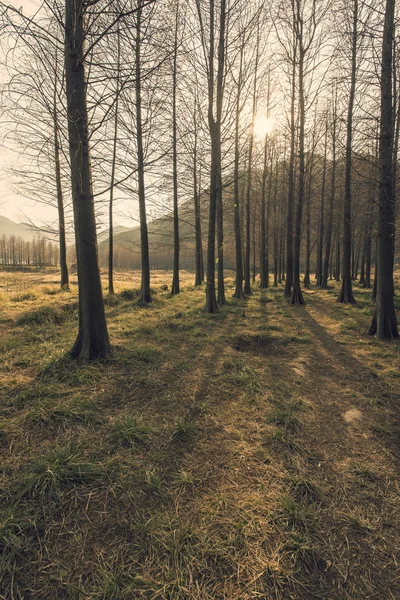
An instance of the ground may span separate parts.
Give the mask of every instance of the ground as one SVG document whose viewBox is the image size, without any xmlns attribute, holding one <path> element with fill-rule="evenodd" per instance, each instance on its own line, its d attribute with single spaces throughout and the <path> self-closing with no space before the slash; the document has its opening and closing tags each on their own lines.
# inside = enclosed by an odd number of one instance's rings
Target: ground
<svg viewBox="0 0 400 600">
<path fill-rule="evenodd" d="M 76 336 L 77 316 L 76 284 L 70 293 L 58 291 L 56 272 L 14 275 L 0 272 L 1 315 L 0 322 L 0 599 L 128 600 L 132 599 L 213 600 L 314 600 L 392 600 L 400 598 L 399 560 L 400 530 L 399 457 L 400 341 L 386 343 L 364 335 L 372 315 L 369 291 L 355 287 L 356 307 L 336 303 L 338 289 L 306 291 L 306 307 L 291 306 L 284 300 L 281 286 L 261 292 L 255 285 L 252 296 L 243 301 L 232 299 L 234 279 L 227 277 L 228 304 L 216 315 L 204 314 L 204 288 L 194 289 L 192 274 L 183 273 L 183 292 L 172 299 L 162 285 L 171 283 L 171 274 L 153 273 L 154 304 L 146 308 L 137 305 L 138 274 L 116 273 L 117 296 L 106 299 L 110 336 L 115 350 L 111 359 L 79 368 L 65 356 Z"/>
</svg>

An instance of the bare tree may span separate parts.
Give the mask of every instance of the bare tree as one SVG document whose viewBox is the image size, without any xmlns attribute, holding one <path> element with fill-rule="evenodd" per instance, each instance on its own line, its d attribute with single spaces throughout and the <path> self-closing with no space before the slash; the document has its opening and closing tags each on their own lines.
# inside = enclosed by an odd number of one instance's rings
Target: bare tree
<svg viewBox="0 0 400 600">
<path fill-rule="evenodd" d="M 393 158 L 394 129 L 393 108 L 393 94 L 392 71 L 394 26 L 395 0 L 386 0 L 385 17 L 382 50 L 381 85 L 381 104 L 380 127 L 379 158 L 380 181 L 378 222 L 377 287 L 375 311 L 368 331 L 369 335 L 377 334 L 379 338 L 386 339 L 396 338 L 399 336 L 394 302 L 393 261 L 393 244 L 395 224 L 395 203 L 393 173 L 394 169 Z"/>
</svg>

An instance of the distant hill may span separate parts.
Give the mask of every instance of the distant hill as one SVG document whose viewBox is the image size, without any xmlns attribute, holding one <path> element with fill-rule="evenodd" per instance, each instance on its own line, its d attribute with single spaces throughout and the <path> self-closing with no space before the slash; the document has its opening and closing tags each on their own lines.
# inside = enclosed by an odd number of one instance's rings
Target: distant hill
<svg viewBox="0 0 400 600">
<path fill-rule="evenodd" d="M 29 225 L 24 223 L 17 223 L 3 216 L 0 216 L 0 237 L 4 235 L 9 236 L 21 237 L 26 241 L 31 241 L 33 237 L 38 235 L 37 231 Z"/>
<path fill-rule="evenodd" d="M 109 236 L 109 234 L 108 230 L 107 230 L 100 232 L 97 236 L 98 244 L 99 244 L 108 240 Z M 118 226 L 113 229 L 114 236 L 116 236 L 120 234 L 131 230 L 131 228 L 122 226 Z"/>
<path fill-rule="evenodd" d="M 173 269 L 173 214 L 170 210 L 163 216 L 148 223 L 148 231 L 151 269 Z M 182 269 L 193 270 L 195 266 L 195 232 L 194 205 L 193 200 L 188 200 L 179 205 L 180 257 L 180 265 Z M 116 268 L 140 268 L 141 257 L 140 242 L 140 226 L 117 233 L 114 238 L 114 264 Z M 227 198 L 225 205 L 225 219 L 224 223 L 225 239 L 224 245 L 225 255 L 225 268 L 231 268 L 234 264 L 234 255 L 233 216 L 232 205 Z M 206 255 L 206 244 L 208 224 L 208 200 L 206 196 L 202 200 L 202 210 L 201 221 L 204 259 Z M 106 268 L 108 259 L 108 242 L 99 240 L 99 254 L 101 265 Z"/>
</svg>

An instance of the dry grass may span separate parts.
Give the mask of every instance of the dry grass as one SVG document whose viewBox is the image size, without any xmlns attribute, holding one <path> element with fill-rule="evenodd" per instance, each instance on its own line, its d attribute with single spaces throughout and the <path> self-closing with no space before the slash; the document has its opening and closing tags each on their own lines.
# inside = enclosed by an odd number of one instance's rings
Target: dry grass
<svg viewBox="0 0 400 600">
<path fill-rule="evenodd" d="M 172 299 L 162 286 L 171 284 L 171 275 L 159 272 L 152 277 L 155 303 L 145 309 L 136 303 L 139 274 L 117 273 L 116 296 L 106 302 L 110 333 L 115 349 L 112 359 L 79 368 L 65 356 L 76 332 L 76 284 L 70 292 L 59 293 L 55 274 L 30 274 L 4 287 L 4 273 L 0 273 L 3 309 L 0 324 L 1 405 L 0 410 L 0 598 L 14 599 L 121 600 L 222 600 L 279 599 L 392 600 L 400 597 L 398 572 L 400 528 L 399 473 L 399 342 L 385 344 L 364 335 L 371 313 L 368 291 L 356 289 L 357 307 L 337 305 L 334 294 L 313 289 L 306 293 L 306 308 L 287 306 L 280 289 L 257 290 L 245 301 L 232 300 L 233 279 L 227 278 L 228 305 L 213 317 L 203 313 L 204 291 L 193 288 L 193 275 L 183 273 L 183 293 Z"/>
</svg>

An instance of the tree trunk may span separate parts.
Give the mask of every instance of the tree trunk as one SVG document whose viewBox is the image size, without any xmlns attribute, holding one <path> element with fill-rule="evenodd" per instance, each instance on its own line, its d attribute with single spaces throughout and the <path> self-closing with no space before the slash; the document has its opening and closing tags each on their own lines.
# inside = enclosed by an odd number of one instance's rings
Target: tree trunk
<svg viewBox="0 0 400 600">
<path fill-rule="evenodd" d="M 141 36 L 141 8 L 144 0 L 137 0 L 136 36 L 135 51 L 135 74 L 136 110 L 137 148 L 138 172 L 138 189 L 141 243 L 141 293 L 139 299 L 140 303 L 146 304 L 152 301 L 150 289 L 150 265 L 148 235 L 145 193 L 144 172 L 143 130 L 142 125 L 141 78 L 141 54 L 140 50 Z"/>
<path fill-rule="evenodd" d="M 321 288 L 323 287 L 323 258 L 324 236 L 326 235 L 325 228 L 325 197 L 326 181 L 327 159 L 328 126 L 326 122 L 325 134 L 324 153 L 321 198 L 320 213 L 319 230 L 318 249 L 317 264 L 317 286 Z"/>
<path fill-rule="evenodd" d="M 290 123 L 290 147 L 289 170 L 289 181 L 287 211 L 286 240 L 286 273 L 285 288 L 284 292 L 285 296 L 290 297 L 292 293 L 293 277 L 293 231 L 294 209 L 295 164 L 295 136 L 296 132 L 295 117 L 296 83 L 296 68 L 297 42 L 294 42 L 294 52 L 292 70 L 291 110 Z"/>
<path fill-rule="evenodd" d="M 56 98 L 56 89 L 55 87 L 54 102 L 54 145 L 55 167 L 56 184 L 57 194 L 58 221 L 59 227 L 59 253 L 61 276 L 61 288 L 65 289 L 69 289 L 69 277 L 67 264 L 66 249 L 65 215 L 64 210 L 64 203 L 61 178 L 60 150 Z"/>
<path fill-rule="evenodd" d="M 308 184 L 307 196 L 306 213 L 306 262 L 304 280 L 304 288 L 309 290 L 310 286 L 310 270 L 311 246 L 311 204 L 312 182 L 313 175 L 314 157 L 314 151 L 313 149 L 310 161 L 310 166 L 308 174 L 309 179 Z M 312 145 L 314 149 L 315 143 L 315 136 L 316 128 L 314 123 L 314 129 L 313 140 Z"/>
<path fill-rule="evenodd" d="M 269 284 L 269 275 L 267 271 L 266 252 L 266 201 L 267 165 L 268 143 L 268 136 L 266 136 L 264 146 L 264 156 L 262 180 L 261 199 L 261 229 L 260 252 L 260 289 L 266 289 Z M 270 172 L 269 180 L 271 180 L 272 174 Z"/>
<path fill-rule="evenodd" d="M 345 171 L 345 183 L 343 245 L 342 284 L 341 291 L 338 298 L 338 302 L 345 303 L 356 303 L 352 291 L 351 268 L 351 241 L 352 237 L 351 230 L 351 201 L 352 193 L 351 189 L 352 169 L 352 149 L 353 127 L 353 115 L 356 85 L 357 55 L 358 21 L 358 0 L 354 0 L 354 10 L 352 48 L 352 65 L 350 94 L 347 121 L 347 137 L 346 148 Z"/>
<path fill-rule="evenodd" d="M 202 244 L 201 223 L 200 196 L 198 189 L 197 172 L 197 138 L 198 140 L 197 126 L 196 107 L 197 99 L 195 100 L 194 119 L 194 138 L 193 161 L 193 185 L 194 199 L 195 221 L 195 254 L 196 252 L 195 261 L 195 286 L 200 286 L 204 280 L 204 270 Z"/>
<path fill-rule="evenodd" d="M 111 176 L 110 189 L 109 212 L 109 240 L 108 275 L 108 290 L 110 294 L 114 294 L 114 284 L 113 280 L 114 258 L 113 227 L 113 210 L 114 188 L 116 164 L 117 150 L 118 119 L 119 95 L 120 65 L 120 32 L 118 26 L 117 35 L 117 68 L 116 93 L 114 127 L 114 133 Z"/>
<path fill-rule="evenodd" d="M 224 252 L 223 221 L 223 189 L 221 167 L 221 148 L 219 144 L 219 165 L 218 186 L 217 209 L 217 233 L 218 255 L 218 276 L 217 301 L 218 305 L 225 305 L 226 301 L 224 283 Z"/>
<path fill-rule="evenodd" d="M 81 363 L 97 358 L 106 356 L 110 351 L 110 346 L 106 322 L 98 258 L 96 229 L 88 131 L 88 119 L 86 99 L 86 87 L 83 52 L 85 35 L 84 24 L 84 12 L 85 6 L 83 0 L 66 0 L 65 31 L 65 68 L 70 160 L 71 166 L 71 180 L 74 215 L 78 278 L 79 302 L 79 326 L 78 335 L 70 354 Z"/>
<path fill-rule="evenodd" d="M 208 75 L 208 120 L 211 142 L 211 159 L 210 192 L 209 221 L 207 256 L 206 312 L 214 314 L 218 311 L 215 284 L 215 246 L 218 193 L 221 186 L 221 148 L 220 144 L 223 91 L 223 85 L 225 50 L 226 0 L 221 0 L 220 21 L 220 31 L 218 47 L 218 60 L 216 102 L 216 115 L 214 119 L 214 40 L 215 36 L 214 25 L 214 0 L 210 0 L 210 41 Z"/>
<path fill-rule="evenodd" d="M 179 230 L 178 197 L 178 178 L 177 155 L 177 121 L 176 108 L 177 80 L 177 64 L 178 42 L 178 15 L 179 5 L 177 4 L 175 8 L 176 12 L 175 19 L 174 51 L 173 58 L 172 89 L 172 130 L 173 138 L 172 143 L 173 173 L 173 219 L 174 241 L 173 270 L 173 277 L 171 291 L 172 296 L 180 293 L 179 270 L 180 249 Z"/>
<path fill-rule="evenodd" d="M 380 186 L 378 214 L 378 229 L 377 286 L 375 310 L 368 333 L 372 335 L 376 334 L 381 339 L 389 339 L 399 337 L 394 302 L 393 259 L 393 242 L 395 223 L 394 199 L 393 186 L 393 151 L 394 131 L 392 87 L 392 61 L 394 25 L 395 0 L 386 0 L 385 20 L 382 53 L 381 90 L 381 122 L 379 152 Z"/>
<path fill-rule="evenodd" d="M 251 294 L 250 273 L 250 268 L 251 230 L 251 203 L 252 181 L 252 167 L 253 157 L 254 135 L 254 129 L 257 105 L 257 82 L 258 72 L 259 50 L 259 30 L 257 27 L 257 43 L 255 64 L 254 73 L 253 96 L 252 119 L 249 144 L 247 189 L 246 206 L 246 250 L 245 257 L 244 280 L 244 294 Z"/>
<path fill-rule="evenodd" d="M 301 289 L 300 282 L 300 260 L 302 215 L 304 198 L 305 180 L 305 108 L 304 85 L 304 56 L 303 41 L 300 37 L 299 42 L 299 71 L 298 75 L 299 95 L 299 121 L 299 176 L 297 206 L 294 234 L 293 255 L 293 286 L 290 304 L 301 305 L 305 303 Z M 299 35 L 302 36 L 302 21 L 298 13 L 298 27 L 300 27 L 300 31 Z M 297 4 L 297 9 L 299 12 L 299 4 Z"/>
<path fill-rule="evenodd" d="M 333 261 L 331 258 L 332 235 L 333 223 L 333 213 L 335 196 L 336 176 L 336 138 L 337 116 L 336 105 L 337 107 L 337 92 L 335 92 L 335 97 L 333 106 L 332 137 L 332 163 L 330 195 L 327 215 L 326 240 L 325 254 L 322 274 L 321 289 L 328 289 L 329 264 L 331 261 L 331 268 Z M 330 279 L 332 279 L 332 269 L 331 271 L 331 275 Z"/>
</svg>

